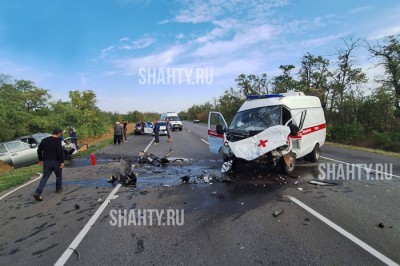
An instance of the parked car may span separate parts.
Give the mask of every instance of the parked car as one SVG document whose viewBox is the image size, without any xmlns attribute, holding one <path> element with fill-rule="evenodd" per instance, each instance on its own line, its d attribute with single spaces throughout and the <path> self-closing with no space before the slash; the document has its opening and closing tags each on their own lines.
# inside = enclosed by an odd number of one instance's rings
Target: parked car
<svg viewBox="0 0 400 266">
<path fill-rule="evenodd" d="M 152 134 L 153 132 L 153 130 L 147 122 L 144 122 L 144 134 Z M 135 126 L 134 134 L 136 135 L 140 135 L 141 133 L 141 123 L 137 123 Z"/>
<path fill-rule="evenodd" d="M 195 120 L 194 118 L 193 123 L 200 123 L 200 120 L 196 119 Z"/>
<path fill-rule="evenodd" d="M 150 126 L 148 127 L 153 128 L 153 122 L 149 121 L 147 122 L 146 123 Z"/>
<path fill-rule="evenodd" d="M 0 143 L 0 160 L 7 164 L 8 164 L 17 168 L 37 163 L 38 161 L 37 146 L 33 147 L 29 144 L 20 140 L 10 141 L 11 142 Z"/>
</svg>

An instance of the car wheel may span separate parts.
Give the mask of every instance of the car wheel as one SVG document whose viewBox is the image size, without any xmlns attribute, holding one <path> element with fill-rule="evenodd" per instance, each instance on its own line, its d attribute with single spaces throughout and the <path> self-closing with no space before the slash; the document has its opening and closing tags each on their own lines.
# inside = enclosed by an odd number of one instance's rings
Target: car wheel
<svg viewBox="0 0 400 266">
<path fill-rule="evenodd" d="M 179 131 L 182 131 L 182 128 L 180 128 Z"/>
<path fill-rule="evenodd" d="M 310 162 L 317 162 L 320 158 L 321 151 L 318 143 L 317 143 L 314 148 L 312 152 L 308 155 L 308 158 Z"/>
<path fill-rule="evenodd" d="M 294 171 L 296 163 L 296 159 L 294 154 L 292 153 L 290 153 L 281 158 L 281 162 L 280 160 L 282 172 L 286 174 L 290 174 Z"/>
</svg>

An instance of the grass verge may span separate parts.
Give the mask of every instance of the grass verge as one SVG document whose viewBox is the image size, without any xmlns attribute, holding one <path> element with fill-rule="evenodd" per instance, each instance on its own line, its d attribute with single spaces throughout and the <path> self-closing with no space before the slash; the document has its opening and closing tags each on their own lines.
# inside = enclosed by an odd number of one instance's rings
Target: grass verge
<svg viewBox="0 0 400 266">
<path fill-rule="evenodd" d="M 42 167 L 37 164 L 25 167 L 11 170 L 11 171 L 4 173 L 0 173 L 0 192 L 19 185 L 24 183 L 29 180 L 39 172 L 42 172 Z"/>
<path fill-rule="evenodd" d="M 325 142 L 325 144 L 338 147 L 356 150 L 368 152 L 377 154 L 395 157 L 400 157 L 400 153 L 393 152 L 376 149 L 369 148 L 358 146 L 349 145 L 337 143 L 329 142 Z"/>
</svg>

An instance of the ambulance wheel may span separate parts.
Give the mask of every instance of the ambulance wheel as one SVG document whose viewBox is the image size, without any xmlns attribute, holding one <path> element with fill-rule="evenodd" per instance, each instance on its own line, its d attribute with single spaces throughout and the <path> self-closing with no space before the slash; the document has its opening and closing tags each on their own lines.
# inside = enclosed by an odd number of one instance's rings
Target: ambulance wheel
<svg viewBox="0 0 400 266">
<path fill-rule="evenodd" d="M 296 165 L 296 157 L 292 154 L 290 153 L 281 158 L 281 166 L 283 173 L 287 174 L 291 174 L 294 170 Z"/>
<path fill-rule="evenodd" d="M 312 162 L 317 162 L 320 158 L 321 151 L 318 143 L 317 143 L 312 151 L 308 156 L 309 161 Z"/>
</svg>

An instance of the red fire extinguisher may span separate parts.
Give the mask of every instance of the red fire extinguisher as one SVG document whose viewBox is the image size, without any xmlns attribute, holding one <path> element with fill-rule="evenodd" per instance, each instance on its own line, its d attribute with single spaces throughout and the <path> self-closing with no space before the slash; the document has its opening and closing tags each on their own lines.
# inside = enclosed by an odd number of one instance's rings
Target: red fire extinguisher
<svg viewBox="0 0 400 266">
<path fill-rule="evenodd" d="M 91 156 L 91 164 L 92 166 L 96 165 L 96 158 L 94 153 L 92 153 Z"/>
</svg>

